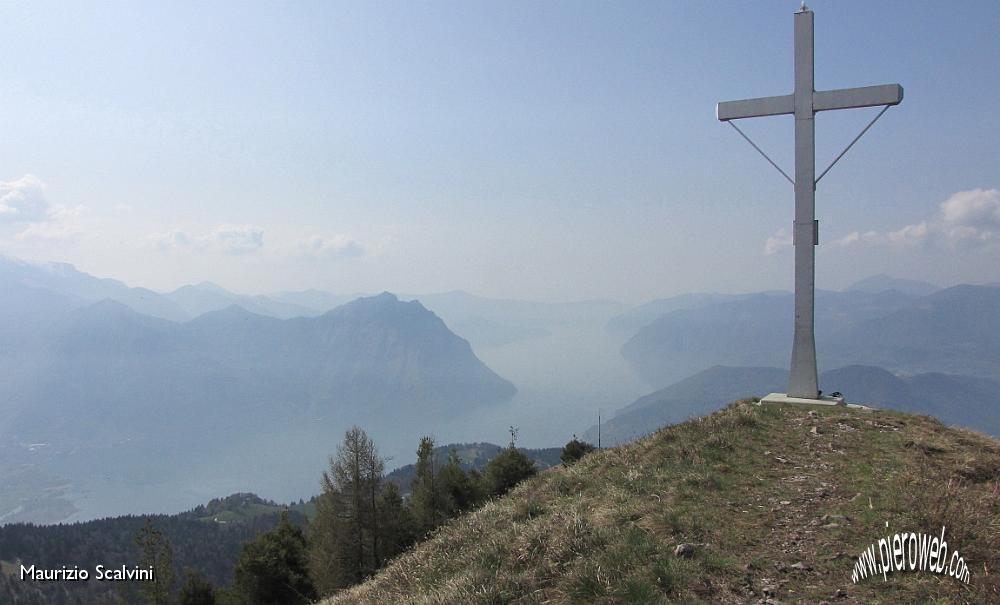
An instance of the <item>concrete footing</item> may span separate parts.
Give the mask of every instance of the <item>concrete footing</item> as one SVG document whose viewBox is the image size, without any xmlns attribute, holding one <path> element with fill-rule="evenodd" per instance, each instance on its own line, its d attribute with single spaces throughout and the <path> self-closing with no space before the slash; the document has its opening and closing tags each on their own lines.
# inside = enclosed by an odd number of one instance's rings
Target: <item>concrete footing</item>
<svg viewBox="0 0 1000 605">
<path fill-rule="evenodd" d="M 842 406 L 845 405 L 843 397 L 821 396 L 815 399 L 811 398 L 790 397 L 783 393 L 772 393 L 761 399 L 761 403 L 789 403 L 811 405 L 828 405 L 833 406 L 838 405 Z"/>
<path fill-rule="evenodd" d="M 843 397 L 822 396 L 816 399 L 810 398 L 790 397 L 786 394 L 782 393 L 771 393 L 760 400 L 760 404 L 790 404 L 811 405 L 834 406 L 841 406 L 859 409 L 873 409 L 869 406 L 858 404 L 847 404 Z"/>
</svg>

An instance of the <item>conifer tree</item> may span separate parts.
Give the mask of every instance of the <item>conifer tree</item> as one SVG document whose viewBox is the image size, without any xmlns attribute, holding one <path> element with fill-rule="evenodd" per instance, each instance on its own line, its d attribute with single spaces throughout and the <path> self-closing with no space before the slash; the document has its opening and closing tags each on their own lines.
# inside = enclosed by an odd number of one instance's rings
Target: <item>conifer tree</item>
<svg viewBox="0 0 1000 605">
<path fill-rule="evenodd" d="M 348 431 L 335 456 L 331 457 L 329 470 L 323 474 L 323 492 L 317 501 L 317 514 L 310 532 L 310 565 L 315 581 L 322 592 L 328 592 L 358 583 L 376 571 L 385 557 L 381 524 L 385 522 L 378 513 L 379 498 L 383 488 L 384 461 L 379 457 L 374 443 L 362 429 L 354 427 Z"/>
<path fill-rule="evenodd" d="M 397 486 L 391 482 L 387 482 L 378 497 L 377 508 L 379 519 L 378 528 L 380 548 L 378 566 L 381 567 L 393 557 L 399 554 L 414 543 L 416 539 L 414 523 L 409 507 L 405 504 Z"/>
<path fill-rule="evenodd" d="M 419 535 L 424 536 L 437 527 L 449 517 L 448 511 L 454 507 L 448 501 L 448 497 L 444 492 L 438 478 L 438 474 L 434 457 L 434 439 L 428 436 L 421 438 L 417 453 L 417 460 L 414 479 L 411 484 L 411 492 L 410 503 Z"/>
<path fill-rule="evenodd" d="M 573 437 L 562 449 L 560 456 L 562 462 L 567 465 L 572 464 L 578 461 L 585 455 L 595 450 L 592 444 L 578 440 L 575 434 Z"/>
<path fill-rule="evenodd" d="M 446 517 L 453 517 L 472 508 L 481 501 L 480 484 L 472 479 L 461 467 L 461 462 L 456 451 L 451 448 L 447 461 L 438 474 L 437 481 L 441 491 L 444 495 L 443 504 L 448 508 L 442 511 Z"/>
<path fill-rule="evenodd" d="M 504 494 L 521 481 L 534 475 L 538 472 L 534 462 L 516 447 L 517 428 L 510 427 L 511 441 L 506 448 L 489 461 L 483 475 L 484 489 L 489 496 L 499 496 Z"/>
<path fill-rule="evenodd" d="M 140 551 L 139 565 L 142 569 L 152 567 L 154 571 L 154 582 L 140 582 L 137 587 L 140 596 L 147 605 L 168 605 L 174 578 L 173 571 L 172 548 L 168 539 L 153 523 L 152 519 L 147 517 L 143 526 L 136 534 L 134 540 Z"/>
<path fill-rule="evenodd" d="M 350 567 L 346 535 L 348 531 L 347 515 L 343 511 L 347 505 L 343 500 L 343 496 L 333 484 L 328 474 L 324 472 L 323 481 L 323 492 L 316 500 L 316 515 L 311 523 L 308 543 L 310 572 L 318 591 L 323 594 L 327 594 L 337 589 L 349 586 L 354 582 L 347 571 Z"/>
<path fill-rule="evenodd" d="M 318 596 L 308 573 L 305 537 L 301 529 L 290 523 L 287 512 L 283 512 L 277 526 L 272 530 L 262 533 L 254 540 L 245 545 L 235 567 L 233 589 L 240 602 L 246 605 L 303 605 L 312 601 Z"/>
<path fill-rule="evenodd" d="M 215 605 L 216 601 L 215 588 L 201 574 L 193 570 L 187 570 L 184 583 L 181 588 L 178 600 L 178 605 Z"/>
</svg>

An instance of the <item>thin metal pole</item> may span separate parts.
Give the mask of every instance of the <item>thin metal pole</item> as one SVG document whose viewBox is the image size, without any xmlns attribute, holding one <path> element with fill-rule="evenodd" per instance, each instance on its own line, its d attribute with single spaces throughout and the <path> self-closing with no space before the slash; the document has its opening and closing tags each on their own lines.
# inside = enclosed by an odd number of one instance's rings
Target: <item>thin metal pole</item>
<svg viewBox="0 0 1000 605">
<path fill-rule="evenodd" d="M 745 134 L 742 130 L 738 128 L 732 120 L 727 120 L 727 123 L 733 127 L 745 140 L 777 170 L 794 186 L 794 180 L 790 177 Z"/>
<path fill-rule="evenodd" d="M 816 185 L 823 177 L 849 150 L 871 127 L 890 107 L 890 105 L 886 105 L 875 117 L 851 142 L 833 161 L 820 175 L 815 181 Z"/>
</svg>

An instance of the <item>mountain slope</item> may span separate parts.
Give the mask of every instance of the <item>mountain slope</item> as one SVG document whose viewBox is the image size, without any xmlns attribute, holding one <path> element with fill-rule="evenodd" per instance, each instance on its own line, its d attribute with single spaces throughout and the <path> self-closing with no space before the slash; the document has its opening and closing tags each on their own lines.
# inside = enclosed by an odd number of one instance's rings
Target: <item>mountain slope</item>
<svg viewBox="0 0 1000 605">
<path fill-rule="evenodd" d="M 712 293 L 688 293 L 664 299 L 656 299 L 631 309 L 611 319 L 606 326 L 608 330 L 634 333 L 666 314 L 677 310 L 701 308 L 710 304 L 735 301 L 754 296 L 754 294 L 743 294 L 739 295 Z M 762 293 L 766 295 L 787 294 L 787 293 L 775 291 Z"/>
<path fill-rule="evenodd" d="M 868 318 L 855 324 L 832 339 L 828 347 L 841 363 L 850 356 L 850 363 L 860 363 L 913 372 L 948 372 L 979 375 L 1000 380 L 1000 287 L 960 285 L 935 292 L 884 316 Z"/>
<path fill-rule="evenodd" d="M 995 497 L 1000 473 L 1000 442 L 964 431 L 948 429 L 933 419 L 894 412 L 825 407 L 812 411 L 804 407 L 758 406 L 742 403 L 696 421 L 666 428 L 634 444 L 591 454 L 572 467 L 553 467 L 519 486 L 512 493 L 444 526 L 426 542 L 398 558 L 369 582 L 324 601 L 324 605 L 420 603 L 656 603 L 683 602 L 740 603 L 990 603 L 1000 595 L 1000 504 Z M 899 572 L 851 583 L 854 557 L 889 533 L 909 531 L 938 535 L 944 526 L 949 547 L 960 552 L 972 571 L 969 584 L 927 572 Z M 674 555 L 679 544 L 690 544 L 690 557 Z"/>
</svg>

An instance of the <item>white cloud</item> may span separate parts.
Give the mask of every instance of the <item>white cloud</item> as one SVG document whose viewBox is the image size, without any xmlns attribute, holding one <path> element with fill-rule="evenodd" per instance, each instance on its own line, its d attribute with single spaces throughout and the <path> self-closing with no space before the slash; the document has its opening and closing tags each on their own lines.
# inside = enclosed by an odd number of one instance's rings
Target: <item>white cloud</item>
<svg viewBox="0 0 1000 605">
<path fill-rule="evenodd" d="M 296 243 L 296 251 L 302 255 L 320 258 L 351 258 L 365 256 L 366 248 L 350 237 L 345 235 L 337 235 L 330 237 L 312 236 Z"/>
<path fill-rule="evenodd" d="M 785 229 L 781 229 L 765 240 L 764 251 L 764 255 L 772 255 L 785 248 L 792 246 L 792 236 Z"/>
<path fill-rule="evenodd" d="M 247 224 L 241 225 L 223 224 L 208 232 L 200 235 L 193 235 L 177 229 L 151 235 L 146 238 L 146 243 L 161 251 L 180 251 L 194 249 L 205 251 L 237 255 L 255 252 L 264 246 L 264 229 Z"/>
<path fill-rule="evenodd" d="M 162 251 L 167 251 L 185 249 L 192 245 L 193 241 L 190 235 L 183 231 L 177 230 L 172 230 L 167 232 L 153 234 L 147 237 L 146 241 L 156 249 Z"/>
<path fill-rule="evenodd" d="M 27 174 L 16 180 L 5 182 L 0 182 L 0 222 L 7 224 L 27 224 L 45 221 L 48 217 L 50 206 L 45 197 L 45 184 L 34 175 Z"/>
<path fill-rule="evenodd" d="M 31 174 L 26 174 L 20 178 L 12 181 L 0 182 L 0 235 L 12 237 L 12 241 L 27 243 L 35 241 L 48 242 L 72 239 L 83 233 L 82 218 L 86 211 L 84 206 L 51 205 L 46 196 L 46 184 L 39 178 Z"/>
<path fill-rule="evenodd" d="M 883 233 L 872 231 L 862 234 L 854 232 L 838 240 L 836 245 L 849 246 L 860 244 L 902 246 L 927 245 L 943 245 L 948 247 L 965 249 L 982 246 L 1000 240 L 1000 189 L 975 189 L 956 193 L 940 204 L 938 212 L 931 218 Z"/>
<path fill-rule="evenodd" d="M 223 224 L 201 239 L 200 243 L 210 248 L 228 254 L 243 254 L 253 252 L 263 247 L 264 243 L 263 238 L 264 233 L 262 229 L 249 224 L 239 225 Z"/>
<path fill-rule="evenodd" d="M 49 242 L 73 239 L 84 233 L 81 223 L 81 218 L 86 211 L 86 207 L 78 205 L 74 207 L 60 206 L 50 207 L 47 214 L 47 220 L 28 224 L 25 228 L 14 236 L 17 241 L 45 241 Z"/>
</svg>

